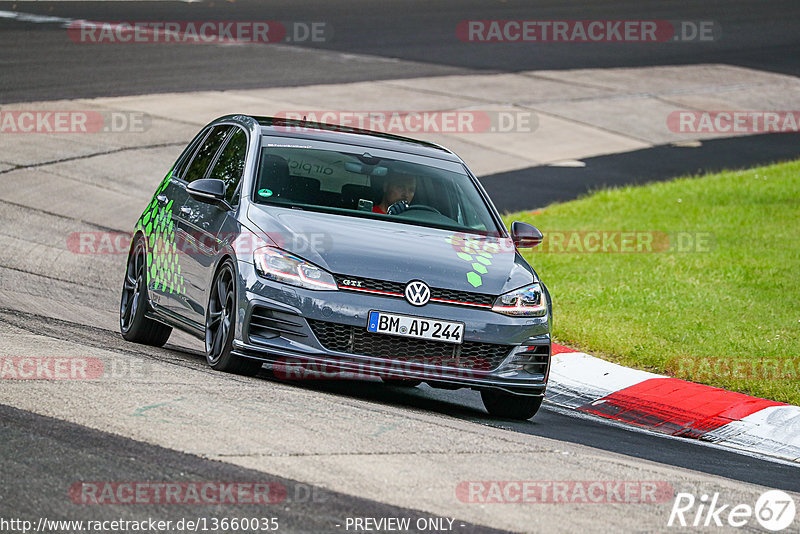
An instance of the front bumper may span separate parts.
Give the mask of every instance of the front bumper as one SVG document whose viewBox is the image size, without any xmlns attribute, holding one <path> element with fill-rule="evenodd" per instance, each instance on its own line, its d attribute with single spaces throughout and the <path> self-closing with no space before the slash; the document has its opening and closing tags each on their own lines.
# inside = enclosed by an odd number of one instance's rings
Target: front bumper
<svg viewBox="0 0 800 534">
<path fill-rule="evenodd" d="M 239 310 L 234 349 L 235 355 L 271 362 L 278 375 L 288 378 L 366 378 L 375 377 L 420 380 L 436 387 L 453 388 L 494 389 L 516 394 L 542 396 L 545 391 L 549 370 L 551 344 L 548 317 L 508 317 L 488 310 L 432 303 L 420 308 L 414 307 L 402 299 L 345 291 L 327 292 L 306 290 L 260 279 L 248 262 L 239 262 Z M 420 342 L 406 338 L 366 333 L 367 317 L 371 310 L 464 322 L 464 344 L 459 346 L 440 342 Z M 397 355 L 384 345 L 397 347 Z"/>
</svg>

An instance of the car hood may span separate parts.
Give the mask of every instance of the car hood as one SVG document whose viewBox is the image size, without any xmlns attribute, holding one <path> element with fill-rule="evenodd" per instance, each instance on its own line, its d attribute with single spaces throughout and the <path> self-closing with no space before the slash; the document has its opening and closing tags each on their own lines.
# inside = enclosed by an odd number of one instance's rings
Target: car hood
<svg viewBox="0 0 800 534">
<path fill-rule="evenodd" d="M 510 238 L 487 237 L 444 230 L 376 220 L 269 206 L 249 205 L 248 218 L 256 226 L 259 233 L 265 233 L 278 247 L 293 253 L 335 274 L 405 283 L 411 280 L 419 279 L 434 287 L 498 295 L 536 281 L 535 272 L 517 252 Z"/>
</svg>

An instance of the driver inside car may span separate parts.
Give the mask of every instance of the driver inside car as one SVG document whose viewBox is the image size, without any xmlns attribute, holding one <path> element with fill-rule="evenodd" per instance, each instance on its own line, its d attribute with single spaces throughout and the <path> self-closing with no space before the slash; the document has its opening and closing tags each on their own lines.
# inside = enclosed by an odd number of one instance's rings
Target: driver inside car
<svg viewBox="0 0 800 534">
<path fill-rule="evenodd" d="M 396 215 L 405 211 L 413 198 L 416 190 L 416 179 L 413 175 L 405 174 L 393 174 L 383 183 L 383 194 L 381 202 L 373 206 L 373 213 Z"/>
</svg>

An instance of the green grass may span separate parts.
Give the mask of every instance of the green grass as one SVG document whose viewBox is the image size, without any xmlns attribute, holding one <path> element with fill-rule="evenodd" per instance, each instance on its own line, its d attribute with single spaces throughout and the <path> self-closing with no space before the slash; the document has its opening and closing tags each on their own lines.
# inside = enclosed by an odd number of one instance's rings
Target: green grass
<svg viewBox="0 0 800 534">
<path fill-rule="evenodd" d="M 552 205 L 540 211 L 506 215 L 506 222 L 521 220 L 535 225 L 545 233 L 545 244 L 524 254 L 550 288 L 554 304 L 554 340 L 625 365 L 775 400 L 800 404 L 800 193 L 800 161 L 746 170 L 686 178 L 644 186 L 599 191 L 579 200 Z M 570 252 L 546 252 L 548 235 L 570 230 L 655 232 L 653 249 L 674 242 L 680 233 L 709 240 L 692 251 L 663 250 L 647 253 L 580 253 L 574 242 Z"/>
</svg>

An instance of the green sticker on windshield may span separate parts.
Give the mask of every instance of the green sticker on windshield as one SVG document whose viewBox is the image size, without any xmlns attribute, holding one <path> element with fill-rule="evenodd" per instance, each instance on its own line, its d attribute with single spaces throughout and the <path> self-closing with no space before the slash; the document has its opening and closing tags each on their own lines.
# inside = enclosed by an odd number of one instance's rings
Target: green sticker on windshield
<svg viewBox="0 0 800 534">
<path fill-rule="evenodd" d="M 263 188 L 265 189 L 261 189 L 256 193 L 260 196 L 265 197 L 269 197 L 273 195 L 273 192 L 269 189 Z"/>
</svg>

